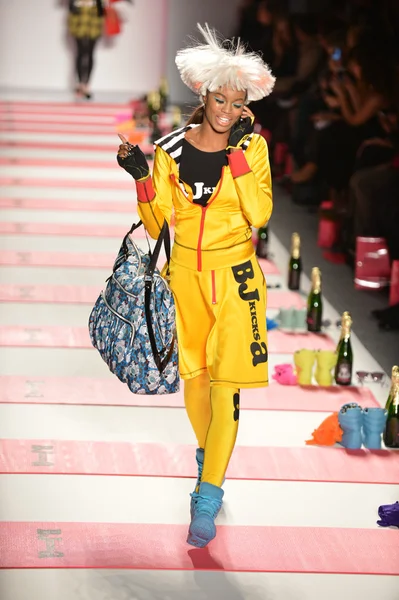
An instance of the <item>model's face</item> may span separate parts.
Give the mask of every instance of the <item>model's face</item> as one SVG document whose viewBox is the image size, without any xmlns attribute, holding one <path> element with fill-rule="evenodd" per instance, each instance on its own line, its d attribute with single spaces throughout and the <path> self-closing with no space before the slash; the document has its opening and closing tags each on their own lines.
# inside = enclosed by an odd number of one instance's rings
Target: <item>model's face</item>
<svg viewBox="0 0 399 600">
<path fill-rule="evenodd" d="M 229 131 L 234 124 L 241 116 L 245 105 L 246 93 L 242 91 L 236 91 L 222 86 L 218 91 L 212 92 L 208 92 L 205 98 L 205 115 L 212 128 L 219 133 L 223 133 Z"/>
</svg>

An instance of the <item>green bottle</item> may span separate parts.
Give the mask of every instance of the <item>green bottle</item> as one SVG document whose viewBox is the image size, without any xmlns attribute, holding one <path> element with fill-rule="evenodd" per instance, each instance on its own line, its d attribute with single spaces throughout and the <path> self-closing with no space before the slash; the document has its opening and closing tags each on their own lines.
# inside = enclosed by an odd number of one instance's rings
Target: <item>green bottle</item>
<svg viewBox="0 0 399 600">
<path fill-rule="evenodd" d="M 147 97 L 148 114 L 149 116 L 151 132 L 150 139 L 151 143 L 154 143 L 162 134 L 159 128 L 159 124 L 158 123 L 159 119 L 159 115 L 161 108 L 161 98 L 159 92 L 155 91 L 156 92 L 150 92 Z"/>
<path fill-rule="evenodd" d="M 321 273 L 319 267 L 315 267 L 312 269 L 311 280 L 311 290 L 308 297 L 307 318 L 308 332 L 320 332 L 322 324 L 322 305 L 321 282 Z"/>
<path fill-rule="evenodd" d="M 181 110 L 178 106 L 174 106 L 176 107 L 173 107 L 172 116 L 172 130 L 174 130 L 180 128 L 182 124 L 181 122 L 182 120 Z"/>
<path fill-rule="evenodd" d="M 383 436 L 385 446 L 389 448 L 399 448 L 399 367 L 395 365 L 392 369 L 392 383 L 390 393 L 386 404 L 387 418 L 385 429 Z"/>
<path fill-rule="evenodd" d="M 159 91 L 160 99 L 160 110 L 161 112 L 165 112 L 168 104 L 168 96 L 169 92 L 167 79 L 164 77 L 162 77 L 160 83 Z"/>
<path fill-rule="evenodd" d="M 289 262 L 288 275 L 288 288 L 291 290 L 300 290 L 300 281 L 302 269 L 302 263 L 300 255 L 300 237 L 298 233 L 293 233 L 291 243 L 291 257 Z"/>
<path fill-rule="evenodd" d="M 346 386 L 352 385 L 353 355 L 350 336 L 351 336 L 352 319 L 349 312 L 344 312 L 342 316 L 341 325 L 341 337 L 336 350 L 338 356 L 335 371 L 335 380 L 336 384 Z"/>
<path fill-rule="evenodd" d="M 268 226 L 267 224 L 262 227 L 258 229 L 257 235 L 258 237 L 256 249 L 256 254 L 259 258 L 268 259 L 268 247 L 269 237 Z"/>
</svg>

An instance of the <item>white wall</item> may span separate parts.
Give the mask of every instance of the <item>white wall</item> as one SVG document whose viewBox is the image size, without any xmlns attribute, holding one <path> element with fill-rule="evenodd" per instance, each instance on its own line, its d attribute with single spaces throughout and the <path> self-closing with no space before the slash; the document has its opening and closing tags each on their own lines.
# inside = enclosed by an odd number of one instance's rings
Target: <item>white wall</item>
<svg viewBox="0 0 399 600">
<path fill-rule="evenodd" d="M 4 88 L 63 91 L 69 89 L 71 84 L 73 49 L 67 39 L 66 32 L 67 11 L 62 0 L 0 0 L 0 86 Z M 165 42 L 164 37 L 166 0 L 134 0 L 134 4 L 123 2 L 117 3 L 117 9 L 124 18 L 123 33 L 110 41 L 101 40 L 96 52 L 92 83 L 94 90 L 116 92 L 117 91 L 144 92 L 158 85 L 163 68 Z"/>
<path fill-rule="evenodd" d="M 169 7 L 168 14 L 168 30 L 167 53 L 168 58 L 167 75 L 170 85 L 170 93 L 172 102 L 193 102 L 193 106 L 197 104 L 197 100 L 187 87 L 181 81 L 174 61 L 177 50 L 186 45 L 189 36 L 193 36 L 197 39 L 202 39 L 196 27 L 198 21 L 201 25 L 206 22 L 227 37 L 235 34 L 238 21 L 238 6 L 242 4 L 242 0 L 168 0 Z"/>
<path fill-rule="evenodd" d="M 186 44 L 189 35 L 197 36 L 196 23 L 208 23 L 227 36 L 235 34 L 237 21 L 237 9 L 242 0 L 134 0 L 133 5 L 124 1 L 115 4 L 125 20 L 122 34 L 111 41 L 100 40 L 95 57 L 96 62 L 92 79 L 92 87 L 96 91 L 143 93 L 157 86 L 161 75 L 166 72 L 170 85 L 171 98 L 173 102 L 196 101 L 190 91 L 181 82 L 174 61 L 177 50 Z M 66 0 L 0 0 L 0 88 L 62 91 L 71 89 L 72 81 L 73 48 L 66 34 Z"/>
</svg>

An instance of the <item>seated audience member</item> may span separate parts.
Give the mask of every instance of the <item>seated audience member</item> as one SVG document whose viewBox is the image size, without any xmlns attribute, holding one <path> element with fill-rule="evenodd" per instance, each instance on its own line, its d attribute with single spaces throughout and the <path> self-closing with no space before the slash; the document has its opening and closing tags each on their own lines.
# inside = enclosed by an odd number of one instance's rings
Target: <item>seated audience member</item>
<svg viewBox="0 0 399 600">
<path fill-rule="evenodd" d="M 399 259 L 399 238 L 397 230 L 398 220 L 397 210 L 399 206 L 399 144 L 398 113 L 397 109 L 389 109 L 378 114 L 383 129 L 386 133 L 386 137 L 368 139 L 363 146 L 367 148 L 373 147 L 383 149 L 388 159 L 377 166 L 360 169 L 352 176 L 350 182 L 351 204 L 351 215 L 353 219 L 353 232 L 354 238 L 359 236 L 374 237 L 381 236 L 387 238 L 392 260 Z"/>
<path fill-rule="evenodd" d="M 273 19 L 274 17 L 270 0 L 261 0 L 252 6 L 248 15 L 251 21 L 247 25 L 241 37 L 243 42 L 247 43 L 251 50 L 261 53 L 264 61 L 270 65 L 273 57 L 272 40 L 273 42 Z"/>
<path fill-rule="evenodd" d="M 356 162 L 356 153 L 365 140 L 383 135 L 377 114 L 392 103 L 395 87 L 396 67 L 391 53 L 373 40 L 368 40 L 352 50 L 348 63 L 350 76 L 336 77 L 329 83 L 330 92 L 324 98 L 330 109 L 328 120 L 326 114 L 314 116 L 315 123 L 324 127 L 315 130 L 312 143 L 306 164 L 292 176 L 293 183 L 302 183 L 310 181 L 317 174 L 321 175 L 330 187 L 336 190 L 341 190 L 347 186 Z"/>
<path fill-rule="evenodd" d="M 291 149 L 295 162 L 299 167 L 303 166 L 306 161 L 306 149 L 308 141 L 312 136 L 314 129 L 314 124 L 312 118 L 317 114 L 317 120 L 324 120 L 329 121 L 339 118 L 338 101 L 331 103 L 330 99 L 332 92 L 329 86 L 330 81 L 343 73 L 344 69 L 345 44 L 343 32 L 335 32 L 326 37 L 323 43 L 327 59 L 324 69 L 320 73 L 318 80 L 308 91 L 299 98 L 296 112 L 293 119 L 291 145 Z"/>
<path fill-rule="evenodd" d="M 314 20 L 311 16 L 303 15 L 298 15 L 294 20 L 294 28 L 298 49 L 298 59 L 296 71 L 293 75 L 279 77 L 276 83 L 273 93 L 274 96 L 290 96 L 302 92 L 309 87 L 316 77 L 322 61 L 323 51 L 317 39 L 317 32 Z"/>
<path fill-rule="evenodd" d="M 277 78 L 294 76 L 297 70 L 298 57 L 296 40 L 293 26 L 290 20 L 287 16 L 280 15 L 275 18 L 274 23 L 272 45 L 273 54 L 271 64 L 272 71 Z"/>
</svg>

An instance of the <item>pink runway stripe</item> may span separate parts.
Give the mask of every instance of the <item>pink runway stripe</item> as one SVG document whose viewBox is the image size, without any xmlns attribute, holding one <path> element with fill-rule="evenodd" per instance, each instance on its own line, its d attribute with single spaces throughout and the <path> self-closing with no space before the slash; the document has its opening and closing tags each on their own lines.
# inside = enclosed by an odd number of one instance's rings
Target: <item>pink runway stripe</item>
<svg viewBox="0 0 399 600">
<path fill-rule="evenodd" d="M 0 284 L 0 302 L 37 303 L 53 303 L 76 304 L 93 304 L 97 298 L 102 287 L 98 286 L 73 286 L 67 285 L 63 286 L 45 285 L 15 284 Z M 273 303 L 272 293 L 268 295 L 268 308 L 274 308 L 284 306 L 292 306 L 292 302 L 289 295 L 284 304 L 284 299 Z M 158 263 L 163 266 L 165 260 L 162 256 Z"/>
<path fill-rule="evenodd" d="M 117 121 L 116 114 L 114 113 L 101 115 L 101 114 L 93 115 L 81 113 L 75 113 L 71 114 L 60 112 L 53 114 L 49 114 L 30 112 L 26 111 L 22 112 L 18 112 L 12 111 L 8 113 L 0 110 L 0 122 L 7 122 L 10 124 L 18 123 L 19 124 L 29 124 L 33 123 L 40 124 L 74 124 L 72 125 L 86 124 L 112 126 L 116 127 Z M 128 115 L 127 120 L 132 115 Z"/>
<path fill-rule="evenodd" d="M 2 124 L 2 132 L 13 132 L 38 133 L 42 134 L 47 133 L 63 135 L 74 134 L 86 134 L 91 136 L 102 135 L 109 135 L 111 140 L 114 136 L 118 141 L 117 132 L 116 134 L 117 125 L 111 126 L 106 126 L 86 125 L 82 124 L 78 126 L 67 124 L 64 126 L 58 122 L 58 126 L 32 123 L 33 124 L 21 124 L 14 122 L 15 123 Z"/>
<path fill-rule="evenodd" d="M 113 442 L 54 440 L 21 440 L 7 439 L 0 441 L 0 474 L 52 474 L 195 478 L 197 471 L 195 448 L 187 445 Z M 245 480 L 323 482 L 370 484 L 397 484 L 399 480 L 399 463 L 395 452 L 384 450 L 371 452 L 366 450 L 350 451 L 339 448 L 328 448 L 250 447 L 236 446 L 227 473 L 227 478 Z"/>
<path fill-rule="evenodd" d="M 120 238 L 122 239 L 129 229 L 129 226 L 107 225 L 74 224 L 62 223 L 39 223 L 19 222 L 15 223 L 9 222 L 2 222 L 0 225 L 0 234 L 25 235 L 39 235 L 62 236 L 76 236 L 97 237 Z M 135 232 L 135 238 L 145 238 L 145 233 L 142 227 Z"/>
<path fill-rule="evenodd" d="M 114 157 L 116 154 L 118 146 L 118 138 L 115 142 L 110 140 L 110 144 L 103 144 L 99 145 L 95 144 L 87 144 L 60 142 L 38 142 L 26 141 L 22 142 L 18 141 L 0 141 L 0 148 L 10 147 L 15 148 L 30 148 L 54 150 L 58 149 L 68 151 L 66 150 L 76 151 L 74 150 L 92 152 L 90 151 L 101 152 L 106 152 Z M 140 147 L 143 151 L 149 154 L 152 154 L 153 147 L 145 143 L 139 142 Z"/>
<path fill-rule="evenodd" d="M 28 158 L 8 158 L 0 157 L 0 166 L 21 166 L 50 167 L 89 168 L 121 169 L 120 168 L 116 160 L 111 161 L 87 160 L 56 159 L 45 159 L 40 158 L 36 159 Z"/>
<path fill-rule="evenodd" d="M 397 531 L 392 530 L 271 526 L 267 527 L 219 526 L 217 536 L 207 549 L 199 550 L 186 545 L 187 525 L 128 523 L 14 522 L 1 522 L 0 527 L 0 545 L 3 551 L 0 560 L 0 568 L 75 568 L 165 570 L 214 570 L 230 572 L 274 572 L 399 575 L 399 546 L 397 542 Z"/>
<path fill-rule="evenodd" d="M 83 286 L 65 286 L 10 284 L 0 284 L 0 302 L 38 303 L 86 304 L 93 305 L 96 300 L 104 286 L 93 287 Z"/>
<path fill-rule="evenodd" d="M 3 326 L 0 330 L 0 347 L 42 347 L 83 349 L 92 348 L 87 328 L 56 326 L 37 327 L 31 326 L 14 326 Z M 291 335 L 283 333 L 279 331 L 274 330 L 268 333 L 269 345 L 268 349 L 270 353 L 287 354 L 293 354 L 296 350 L 304 348 L 315 349 L 335 349 L 335 344 L 331 339 L 326 336 L 319 336 L 315 334 L 299 335 Z"/>
<path fill-rule="evenodd" d="M 114 114 L 114 111 L 122 112 L 126 110 L 130 110 L 130 104 L 110 103 L 97 103 L 88 105 L 69 102 L 40 102 L 18 101 L 15 102 L 3 101 L 0 104 L 0 108 L 5 111 L 25 111 L 42 112 L 45 114 L 54 114 L 58 111 L 63 114 L 67 111 L 75 112 L 79 112 L 83 114 L 96 114 L 99 112 L 104 111 Z"/>
<path fill-rule="evenodd" d="M 0 251 L 0 266 L 30 266 L 34 267 L 38 266 L 59 267 L 94 268 L 111 268 L 116 258 L 116 255 L 100 254 L 62 253 L 40 252 L 16 251 Z M 266 275 L 278 272 L 274 264 L 267 261 L 262 261 L 261 266 L 263 271 Z"/>
<path fill-rule="evenodd" d="M 269 260 L 263 259 L 259 259 L 258 257 L 258 261 L 263 272 L 263 273 L 268 275 L 275 274 L 280 274 L 279 270 L 275 264 Z"/>
<path fill-rule="evenodd" d="M 57 253 L 34 251 L 35 252 L 21 251 L 12 251 L 6 250 L 0 252 L 0 266 L 7 266 L 56 267 L 63 267 L 67 268 L 71 267 L 80 268 L 95 268 L 108 269 L 112 267 L 117 255 L 105 254 L 99 254 L 61 253 Z"/>
<path fill-rule="evenodd" d="M 184 408 L 184 382 L 181 380 L 181 388 L 179 393 L 169 395 L 151 396 L 135 395 L 115 377 L 110 379 L 80 377 L 68 378 L 47 377 L 33 378 L 22 376 L 0 376 L 0 403 L 45 404 L 125 406 L 136 406 L 178 408 Z M 346 388 L 310 386 L 306 387 L 292 386 L 288 387 L 272 382 L 268 388 L 246 389 L 241 390 L 240 407 L 245 410 L 265 410 L 319 412 L 337 412 L 343 404 L 356 402 L 363 407 L 380 407 L 369 388 L 359 387 L 350 387 Z"/>
<path fill-rule="evenodd" d="M 85 349 L 92 348 L 87 328 L 55 326 L 53 327 L 9 326 L 0 327 L 0 347 L 44 347 Z"/>
<path fill-rule="evenodd" d="M 132 193 L 136 194 L 134 184 L 131 180 L 122 178 L 121 180 L 113 181 L 85 180 L 58 179 L 58 178 L 51 179 L 29 178 L 7 177 L 0 177 L 0 186 L 48 187 L 61 188 L 79 188 L 121 190 L 119 189 L 132 190 Z"/>
<path fill-rule="evenodd" d="M 268 331 L 268 348 L 270 353 L 288 354 L 292 354 L 298 350 L 303 349 L 328 350 L 335 350 L 336 346 L 335 342 L 329 337 L 323 334 L 314 334 L 310 333 L 304 334 L 290 334 L 277 330 Z"/>
<path fill-rule="evenodd" d="M 132 213 L 133 208 L 137 206 L 134 189 L 132 191 L 132 198 L 131 202 L 105 201 L 69 200 L 30 198 L 0 198 L 0 208 L 10 208 L 42 210 L 51 210 L 95 212 Z"/>
<path fill-rule="evenodd" d="M 295 308 L 300 309 L 306 307 L 306 301 L 298 292 L 269 290 L 267 294 L 267 304 L 268 308 Z"/>
</svg>

